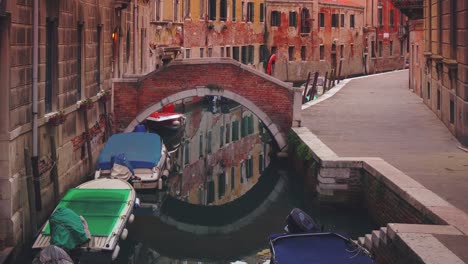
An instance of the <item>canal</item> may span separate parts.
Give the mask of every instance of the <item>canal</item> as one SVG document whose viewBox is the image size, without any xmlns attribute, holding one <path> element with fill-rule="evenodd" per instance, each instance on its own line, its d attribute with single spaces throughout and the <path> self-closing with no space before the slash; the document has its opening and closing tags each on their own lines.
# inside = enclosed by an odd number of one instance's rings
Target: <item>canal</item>
<svg viewBox="0 0 468 264">
<path fill-rule="evenodd" d="M 317 200 L 313 191 L 307 190 L 291 166 L 286 162 L 277 159 L 275 153 L 275 143 L 259 119 L 246 108 L 234 102 L 217 98 L 193 98 L 176 104 L 177 112 L 183 112 L 186 118 L 185 126 L 175 131 L 152 131 L 161 134 L 171 153 L 173 164 L 165 192 L 155 193 L 138 193 L 142 201 L 141 207 L 135 210 L 136 220 L 129 227 L 129 235 L 126 241 L 122 241 L 118 263 L 228 263 L 238 261 L 249 263 L 260 263 L 268 258 L 268 235 L 283 232 L 286 216 L 294 207 L 298 207 L 309 213 L 324 230 L 336 231 L 356 238 L 370 232 L 373 227 L 365 210 L 325 204 Z"/>
</svg>

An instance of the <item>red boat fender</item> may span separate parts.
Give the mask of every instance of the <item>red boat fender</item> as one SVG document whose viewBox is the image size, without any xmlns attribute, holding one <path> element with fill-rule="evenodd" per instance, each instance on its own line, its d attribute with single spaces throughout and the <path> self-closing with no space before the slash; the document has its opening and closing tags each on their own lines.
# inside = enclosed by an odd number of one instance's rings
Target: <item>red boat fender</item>
<svg viewBox="0 0 468 264">
<path fill-rule="evenodd" d="M 272 65 L 275 64 L 277 56 L 276 58 L 276 54 L 272 54 L 270 58 L 267 66 L 267 74 L 270 75 L 271 75 L 272 71 Z"/>
</svg>

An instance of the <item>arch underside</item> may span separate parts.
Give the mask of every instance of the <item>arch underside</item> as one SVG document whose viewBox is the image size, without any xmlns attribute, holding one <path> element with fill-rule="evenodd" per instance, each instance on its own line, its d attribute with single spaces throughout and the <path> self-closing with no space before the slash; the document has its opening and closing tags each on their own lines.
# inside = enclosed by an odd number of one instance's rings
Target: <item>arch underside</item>
<svg viewBox="0 0 468 264">
<path fill-rule="evenodd" d="M 264 124 L 274 138 L 280 150 L 284 150 L 287 144 L 286 143 L 285 136 L 267 114 L 258 107 L 251 101 L 242 96 L 227 90 L 219 89 L 210 89 L 205 86 L 179 92 L 162 99 L 162 100 L 151 105 L 137 115 L 129 124 L 123 132 L 132 132 L 135 126 L 143 122 L 150 114 L 163 108 L 163 106 L 170 104 L 183 99 L 198 96 L 198 97 L 211 96 L 221 96 L 237 102 L 248 109 L 258 117 Z"/>
</svg>

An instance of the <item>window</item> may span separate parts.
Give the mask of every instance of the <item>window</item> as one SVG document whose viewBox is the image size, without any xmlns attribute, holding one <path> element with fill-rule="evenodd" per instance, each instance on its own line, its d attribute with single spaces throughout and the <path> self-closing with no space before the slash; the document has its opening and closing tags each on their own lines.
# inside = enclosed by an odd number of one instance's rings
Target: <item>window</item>
<svg viewBox="0 0 468 264">
<path fill-rule="evenodd" d="M 404 55 L 404 44 L 403 40 L 400 40 L 400 56 L 403 57 Z"/>
<path fill-rule="evenodd" d="M 288 50 L 289 60 L 289 61 L 293 61 L 295 60 L 294 56 L 295 48 L 294 46 L 289 46 Z"/>
<path fill-rule="evenodd" d="M 45 95 L 45 112 L 48 113 L 52 111 L 52 100 L 54 92 L 53 85 L 53 81 L 55 74 L 56 67 L 54 61 L 56 61 L 56 52 L 57 48 L 56 33 L 57 28 L 53 21 L 47 20 L 46 33 L 46 72 Z"/>
<path fill-rule="evenodd" d="M 350 51 L 351 57 L 354 56 L 354 45 L 352 42 L 350 45 Z"/>
<path fill-rule="evenodd" d="M 427 84 L 427 99 L 430 100 L 431 98 L 431 86 L 429 81 Z"/>
<path fill-rule="evenodd" d="M 231 56 L 231 47 L 226 47 L 226 57 L 230 58 Z"/>
<path fill-rule="evenodd" d="M 236 21 L 236 0 L 232 0 L 232 21 Z"/>
<path fill-rule="evenodd" d="M 190 16 L 190 11 L 191 1 L 189 0 L 185 0 L 184 5 L 184 19 L 187 18 L 191 17 Z"/>
<path fill-rule="evenodd" d="M 223 173 L 218 175 L 218 199 L 220 199 L 225 193 L 226 181 L 226 177 L 225 173 Z"/>
<path fill-rule="evenodd" d="M 324 13 L 319 13 L 319 27 L 324 27 L 325 21 L 325 17 Z"/>
<path fill-rule="evenodd" d="M 259 173 L 261 174 L 264 170 L 264 161 L 263 154 L 260 154 L 259 157 L 259 164 L 258 169 L 259 167 Z"/>
<path fill-rule="evenodd" d="M 244 116 L 243 118 L 242 116 L 241 131 L 241 137 L 244 137 L 248 135 L 248 123 L 249 121 L 248 116 Z"/>
<path fill-rule="evenodd" d="M 188 58 L 186 59 L 190 58 L 191 54 L 190 50 L 191 51 L 190 49 L 185 49 L 185 58 Z"/>
<path fill-rule="evenodd" d="M 224 130 L 224 126 L 220 126 L 220 135 L 219 139 L 220 143 L 220 147 L 222 147 L 224 144 L 224 132 L 225 134 Z"/>
<path fill-rule="evenodd" d="M 289 14 L 289 27 L 296 27 L 297 25 L 297 13 L 293 11 L 290 11 Z"/>
<path fill-rule="evenodd" d="M 161 0 L 156 0 L 155 3 L 155 11 L 154 9 L 155 15 L 155 21 L 161 21 Z"/>
<path fill-rule="evenodd" d="M 264 22 L 264 4 L 262 3 L 260 3 L 260 22 Z"/>
<path fill-rule="evenodd" d="M 203 151 L 203 132 L 202 132 L 199 137 L 199 157 L 203 157 L 204 152 Z"/>
<path fill-rule="evenodd" d="M 200 0 L 200 19 L 205 19 L 205 15 L 204 17 L 205 11 L 205 1 L 207 0 Z M 158 0 L 160 1 L 162 0 Z"/>
<path fill-rule="evenodd" d="M 216 0 L 208 0 L 208 19 L 211 20 L 216 20 L 216 11 L 217 7 L 216 6 Z"/>
<path fill-rule="evenodd" d="M 246 160 L 245 165 L 246 165 L 245 168 L 246 174 L 245 172 L 246 178 L 251 178 L 253 175 L 253 160 L 251 156 L 249 154 L 249 158 Z"/>
<path fill-rule="evenodd" d="M 208 49 L 208 57 L 212 57 L 212 49 L 210 46 Z"/>
<path fill-rule="evenodd" d="M 393 56 L 393 41 L 390 41 L 389 46 L 389 56 Z"/>
<path fill-rule="evenodd" d="M 390 14 L 389 21 L 390 27 L 393 27 L 394 25 L 394 10 L 392 10 L 394 9 L 390 10 Z"/>
<path fill-rule="evenodd" d="M 324 45 L 320 45 L 320 60 L 324 60 Z"/>
<path fill-rule="evenodd" d="M 220 0 L 220 21 L 226 21 L 227 19 L 227 0 Z"/>
<path fill-rule="evenodd" d="M 226 128 L 225 131 L 226 129 L 225 140 L 225 141 L 227 145 L 230 141 L 230 131 L 231 133 L 230 128 L 230 124 L 226 124 Z"/>
<path fill-rule="evenodd" d="M 343 59 L 344 57 L 344 45 L 342 45 L 344 44 L 340 45 L 340 58 Z"/>
<path fill-rule="evenodd" d="M 378 43 L 379 46 L 378 47 L 379 57 L 382 57 L 383 49 L 383 43 L 384 42 L 380 41 Z"/>
<path fill-rule="evenodd" d="M 379 6 L 378 9 L 378 24 L 379 26 L 383 26 L 383 10 L 382 6 Z"/>
<path fill-rule="evenodd" d="M 350 16 L 350 28 L 354 28 L 355 26 L 355 15 L 353 14 L 351 15 Z"/>
<path fill-rule="evenodd" d="M 81 100 L 82 82 L 82 68 L 83 64 L 82 62 L 83 42 L 83 26 L 84 25 L 80 24 L 78 25 L 77 36 L 77 86 L 77 100 Z M 129 46 L 127 46 L 127 59 L 129 54 L 128 49 L 129 51 Z M 128 37 L 130 35 L 127 35 L 127 39 Z M 129 44 L 127 40 L 127 45 Z"/>
<path fill-rule="evenodd" d="M 239 139 L 239 121 L 233 121 L 232 124 L 232 140 L 233 142 Z"/>
<path fill-rule="evenodd" d="M 241 59 L 242 57 L 241 61 L 243 64 L 247 64 L 247 56 L 248 58 L 247 50 L 247 46 L 242 46 L 241 49 Z"/>
<path fill-rule="evenodd" d="M 440 110 L 441 106 L 441 93 L 439 89 L 437 91 L 437 110 Z"/>
<path fill-rule="evenodd" d="M 248 48 L 248 63 L 253 64 L 254 62 L 254 47 L 253 45 L 249 45 Z"/>
<path fill-rule="evenodd" d="M 204 48 L 200 48 L 200 58 L 203 58 L 204 56 Z"/>
<path fill-rule="evenodd" d="M 345 16 L 346 15 L 342 14 L 340 16 L 340 23 L 341 27 L 344 27 L 345 23 Z"/>
<path fill-rule="evenodd" d="M 376 54 L 375 56 L 375 41 L 371 41 L 371 57 L 374 58 L 375 58 Z"/>
<path fill-rule="evenodd" d="M 271 16 L 271 26 L 280 26 L 281 24 L 281 13 L 278 11 L 272 11 Z"/>
<path fill-rule="evenodd" d="M 233 167 L 231 167 L 231 176 L 230 174 L 231 180 L 231 190 L 234 190 L 235 186 L 235 168 Z"/>
<path fill-rule="evenodd" d="M 259 62 L 261 62 L 265 61 L 267 56 L 266 56 L 265 52 L 266 50 L 266 46 L 264 45 L 260 45 L 259 48 Z"/>
<path fill-rule="evenodd" d="M 310 33 L 310 14 L 308 9 L 306 8 L 304 8 L 301 13 L 301 33 Z"/>
<path fill-rule="evenodd" d="M 174 0 L 174 20 L 175 22 L 179 21 L 179 0 Z"/>
<path fill-rule="evenodd" d="M 332 14 L 332 27 L 338 27 L 338 14 Z"/>
<path fill-rule="evenodd" d="M 451 99 L 450 102 L 450 123 L 453 124 L 454 124 L 455 114 L 455 107 L 454 100 Z"/>
<path fill-rule="evenodd" d="M 220 49 L 220 55 L 221 57 L 225 57 L 225 49 L 226 48 L 222 47 Z"/>
<path fill-rule="evenodd" d="M 240 61 L 239 54 L 239 47 L 233 47 L 233 59 L 239 61 Z"/>
<path fill-rule="evenodd" d="M 241 21 L 245 21 L 246 20 L 245 7 L 245 3 L 243 0 L 241 3 L 241 17 L 242 15 Z"/>
<path fill-rule="evenodd" d="M 247 2 L 247 21 L 250 22 L 254 22 L 254 4 L 253 2 L 249 2 L 248 4 Z"/>
<path fill-rule="evenodd" d="M 248 132 L 249 134 L 253 134 L 254 132 L 254 119 L 252 115 L 248 117 Z"/>
<path fill-rule="evenodd" d="M 206 141 L 208 141 L 207 144 L 207 153 L 210 154 L 212 153 L 212 131 L 209 131 L 207 135 L 208 140 Z"/>
<path fill-rule="evenodd" d="M 301 46 L 301 60 L 304 61 L 306 60 L 306 46 Z"/>
<path fill-rule="evenodd" d="M 207 198 L 206 203 L 209 204 L 213 203 L 215 200 L 215 183 L 213 181 L 209 181 L 208 183 L 207 181 Z"/>
</svg>

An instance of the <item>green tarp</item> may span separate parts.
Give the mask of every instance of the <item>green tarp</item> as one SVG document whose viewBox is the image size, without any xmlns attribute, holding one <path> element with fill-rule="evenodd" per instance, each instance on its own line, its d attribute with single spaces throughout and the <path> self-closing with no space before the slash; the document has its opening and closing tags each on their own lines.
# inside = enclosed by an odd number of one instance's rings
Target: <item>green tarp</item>
<svg viewBox="0 0 468 264">
<path fill-rule="evenodd" d="M 130 194 L 130 189 L 75 189 L 70 189 L 60 202 L 57 208 L 68 208 L 72 210 L 77 214 L 83 216 L 88 224 L 91 235 L 96 236 L 108 236 L 112 230 L 127 202 Z M 50 235 L 50 227 L 48 224 L 45 230 L 45 235 Z"/>
<path fill-rule="evenodd" d="M 86 233 L 84 229 L 83 224 L 80 218 L 76 213 L 71 210 L 67 208 L 57 208 L 51 216 L 49 220 L 51 233 L 51 239 L 50 244 L 55 245 L 68 250 L 75 248 L 77 246 L 82 244 L 88 240 Z"/>
</svg>

